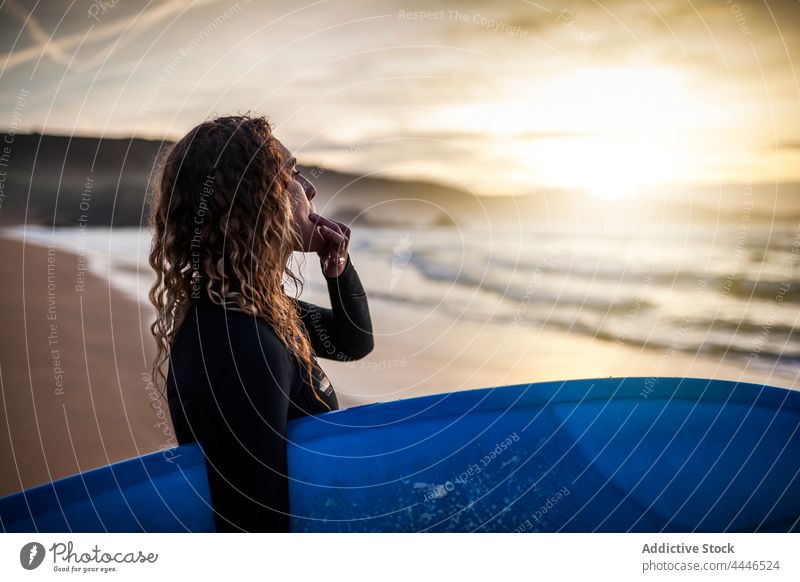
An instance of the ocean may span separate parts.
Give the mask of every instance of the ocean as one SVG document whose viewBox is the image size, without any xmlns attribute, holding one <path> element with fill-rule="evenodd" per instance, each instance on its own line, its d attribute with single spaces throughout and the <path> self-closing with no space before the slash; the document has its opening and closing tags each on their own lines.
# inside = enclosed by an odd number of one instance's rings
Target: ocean
<svg viewBox="0 0 800 582">
<path fill-rule="evenodd" d="M 800 371 L 800 268 L 800 231 L 790 225 L 748 224 L 710 227 L 663 227 L 619 232 L 577 230 L 567 225 L 518 229 L 398 228 L 354 227 L 349 251 L 371 301 L 413 308 L 419 318 L 434 310 L 455 320 L 472 320 L 486 325 L 548 327 L 629 345 L 699 354 L 716 354 L 794 378 Z M 144 303 L 153 277 L 147 261 L 151 232 L 136 228 L 57 228 L 16 226 L 5 230 L 5 235 L 74 252 L 92 273 L 107 278 L 117 289 Z M 310 271 L 317 257 L 296 253 L 291 266 L 305 277 L 314 297 L 324 297 L 324 280 Z"/>
</svg>

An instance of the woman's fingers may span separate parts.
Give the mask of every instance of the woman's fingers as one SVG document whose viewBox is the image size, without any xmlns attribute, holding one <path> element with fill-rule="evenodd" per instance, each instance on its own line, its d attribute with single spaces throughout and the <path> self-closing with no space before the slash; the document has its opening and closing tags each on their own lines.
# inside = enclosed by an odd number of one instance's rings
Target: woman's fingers
<svg viewBox="0 0 800 582">
<path fill-rule="evenodd" d="M 338 254 L 342 256 L 346 254 L 351 232 L 350 228 L 339 222 L 322 216 L 316 213 L 311 213 L 310 216 L 318 226 L 321 233 L 325 234 L 325 240 L 330 242 L 331 245 L 338 248 Z"/>
<path fill-rule="evenodd" d="M 331 242 L 330 249 L 324 254 L 335 264 L 340 265 L 345 262 L 347 253 L 348 242 L 345 236 L 325 226 L 320 228 L 323 229 Z"/>
<path fill-rule="evenodd" d="M 309 214 L 309 218 L 314 221 L 315 224 L 319 226 L 324 225 L 328 226 L 332 226 L 334 221 L 330 219 L 318 214 L 318 213 L 313 212 Z"/>
<path fill-rule="evenodd" d="M 311 213 L 310 217 L 314 220 L 317 225 L 323 225 L 345 237 L 349 240 L 350 234 L 350 229 L 344 224 L 326 217 L 324 217 L 316 213 Z"/>
<path fill-rule="evenodd" d="M 324 225 L 320 227 L 320 231 L 331 244 L 334 248 L 341 248 L 346 241 L 346 237 L 340 232 L 334 230 Z"/>
<path fill-rule="evenodd" d="M 341 273 L 341 269 L 346 260 L 348 249 L 350 233 L 350 228 L 339 222 L 322 216 L 316 213 L 310 213 L 309 217 L 315 224 L 325 243 L 325 250 L 318 253 L 323 262 L 323 270 L 330 276 L 335 276 Z"/>
<path fill-rule="evenodd" d="M 337 223 L 340 227 L 342 232 L 347 240 L 349 241 L 351 233 L 351 231 L 349 227 L 342 223 L 337 222 Z"/>
<path fill-rule="evenodd" d="M 337 230 L 347 238 L 349 239 L 350 233 L 350 228 L 343 223 L 332 219 L 327 219 L 327 224 L 331 229 Z"/>
<path fill-rule="evenodd" d="M 332 277 L 338 276 L 342 271 L 342 267 L 346 263 L 347 241 L 344 235 L 324 225 L 318 228 L 328 244 L 326 250 L 319 254 L 323 264 L 323 270 L 327 276 Z"/>
</svg>

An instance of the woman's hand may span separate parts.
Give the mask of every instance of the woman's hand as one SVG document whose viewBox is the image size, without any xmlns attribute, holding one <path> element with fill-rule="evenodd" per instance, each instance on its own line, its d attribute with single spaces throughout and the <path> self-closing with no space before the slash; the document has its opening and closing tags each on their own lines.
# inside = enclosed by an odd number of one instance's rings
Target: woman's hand
<svg viewBox="0 0 800 582">
<path fill-rule="evenodd" d="M 323 274 L 328 278 L 338 277 L 343 271 L 347 263 L 347 258 L 350 235 L 350 228 L 341 223 L 312 212 L 308 217 L 315 225 L 315 232 L 322 240 L 322 249 L 316 252 L 320 258 Z"/>
</svg>

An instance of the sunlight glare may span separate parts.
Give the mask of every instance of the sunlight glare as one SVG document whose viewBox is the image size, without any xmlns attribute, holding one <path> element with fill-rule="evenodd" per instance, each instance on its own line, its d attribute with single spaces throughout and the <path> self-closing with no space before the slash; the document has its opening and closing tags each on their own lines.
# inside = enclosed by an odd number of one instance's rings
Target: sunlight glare
<svg viewBox="0 0 800 582">
<path fill-rule="evenodd" d="M 701 99 L 692 97 L 679 73 L 665 69 L 610 69 L 598 68 L 565 75 L 551 83 L 538 86 L 535 100 L 542 115 L 538 125 L 546 127 L 516 140 L 506 137 L 505 153 L 526 166 L 534 181 L 560 187 L 582 189 L 594 197 L 609 200 L 634 196 L 648 187 L 691 177 L 693 151 L 698 150 L 698 129 L 708 125 L 710 118 Z M 496 125 L 505 130 L 515 121 L 531 119 L 531 104 L 525 117 L 512 107 L 506 109 L 505 122 Z"/>
</svg>

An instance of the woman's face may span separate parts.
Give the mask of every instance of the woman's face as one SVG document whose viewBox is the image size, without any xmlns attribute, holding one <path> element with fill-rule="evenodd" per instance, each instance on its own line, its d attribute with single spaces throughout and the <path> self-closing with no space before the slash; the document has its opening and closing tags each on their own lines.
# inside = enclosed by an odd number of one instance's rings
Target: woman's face
<svg viewBox="0 0 800 582">
<path fill-rule="evenodd" d="M 302 175 L 296 170 L 296 160 L 289 150 L 276 138 L 277 147 L 282 150 L 286 158 L 289 171 L 294 175 L 289 187 L 289 193 L 292 199 L 293 213 L 293 226 L 300 239 L 300 248 L 295 247 L 294 251 L 305 252 L 315 252 L 323 250 L 323 240 L 319 234 L 315 233 L 316 227 L 309 217 L 310 212 L 317 212 L 312 201 L 316 194 L 316 188 Z"/>
</svg>

